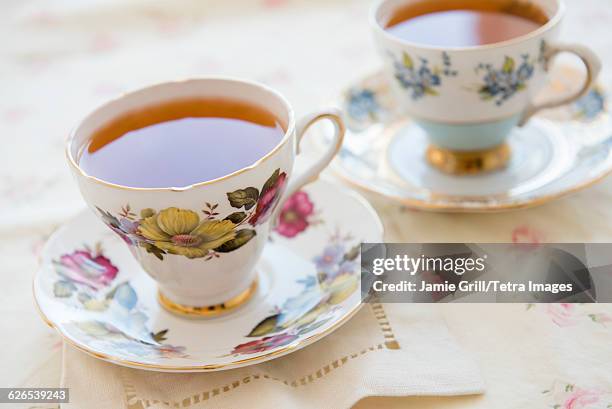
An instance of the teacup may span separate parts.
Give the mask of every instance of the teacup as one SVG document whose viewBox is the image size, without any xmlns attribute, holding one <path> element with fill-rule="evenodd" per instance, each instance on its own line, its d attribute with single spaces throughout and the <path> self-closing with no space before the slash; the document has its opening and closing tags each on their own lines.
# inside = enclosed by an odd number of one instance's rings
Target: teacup
<svg viewBox="0 0 612 409">
<path fill-rule="evenodd" d="M 127 94 L 100 107 L 87 116 L 71 134 L 67 142 L 66 152 L 68 161 L 85 201 L 95 214 L 127 243 L 131 252 L 143 268 L 158 283 L 160 303 L 170 311 L 188 316 L 211 316 L 234 308 L 244 303 L 255 290 L 257 273 L 255 268 L 284 200 L 297 190 L 317 177 L 332 159 L 342 143 L 345 126 L 336 110 L 323 110 L 304 117 L 296 123 L 293 110 L 285 98 L 277 92 L 263 85 L 241 80 L 221 78 L 205 78 L 155 85 Z M 79 156 L 94 132 L 118 116 L 152 105 L 182 98 L 209 98 L 235 99 L 261 107 L 274 115 L 284 126 L 285 134 L 274 148 L 251 165 L 224 176 L 181 188 L 134 188 L 111 183 L 87 174 L 79 165 Z M 327 151 L 304 172 L 295 176 L 292 171 L 300 140 L 310 125 L 322 119 L 329 119 L 335 126 L 333 141 Z M 219 242 L 215 237 L 221 234 L 231 234 L 232 239 Z"/>
<path fill-rule="evenodd" d="M 597 56 L 585 46 L 559 43 L 556 40 L 565 9 L 562 0 L 516 0 L 520 3 L 530 4 L 542 10 L 548 18 L 548 22 L 530 33 L 497 43 L 464 47 L 439 47 L 405 41 L 385 30 L 390 17 L 400 8 L 423 0 L 383 0 L 373 7 L 370 22 L 377 47 L 384 60 L 390 83 L 403 111 L 426 131 L 430 144 L 426 157 L 432 165 L 448 173 L 472 173 L 500 168 L 505 165 L 509 157 L 509 150 L 505 142 L 511 131 L 518 126 L 522 126 L 535 114 L 541 110 L 568 104 L 583 96 L 593 84 L 600 70 L 601 64 Z M 586 78 L 578 91 L 540 104 L 534 104 L 534 98 L 544 85 L 550 62 L 556 55 L 564 52 L 571 53 L 579 57 L 586 67 Z"/>
</svg>

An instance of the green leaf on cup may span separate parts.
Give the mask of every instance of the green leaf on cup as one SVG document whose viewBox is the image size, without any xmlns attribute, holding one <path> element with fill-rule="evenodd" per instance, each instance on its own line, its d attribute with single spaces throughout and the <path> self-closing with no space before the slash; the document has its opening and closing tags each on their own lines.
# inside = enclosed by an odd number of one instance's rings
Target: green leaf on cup
<svg viewBox="0 0 612 409">
<path fill-rule="evenodd" d="M 237 231 L 235 238 L 226 242 L 222 245 L 216 248 L 215 251 L 225 253 L 233 251 L 241 247 L 253 238 L 256 234 L 255 230 L 249 229 L 244 229 Z"/>
<path fill-rule="evenodd" d="M 163 261 L 163 255 L 167 253 L 165 251 L 150 243 L 142 242 L 141 245 L 147 252 L 148 253 L 152 254 L 156 257 L 161 261 Z"/>
<path fill-rule="evenodd" d="M 155 215 L 155 211 L 153 209 L 149 208 L 145 208 L 140 211 L 140 215 L 142 219 Z"/>
<path fill-rule="evenodd" d="M 502 71 L 506 73 L 510 73 L 514 70 L 515 64 L 514 60 L 510 57 L 506 56 L 504 62 L 502 69 Z"/>
<path fill-rule="evenodd" d="M 244 220 L 247 216 L 247 214 L 243 211 L 239 211 L 241 212 L 235 212 L 227 216 L 224 220 L 229 220 L 235 224 L 238 224 Z"/>
<path fill-rule="evenodd" d="M 279 314 L 278 314 L 267 317 L 256 325 L 246 337 L 257 337 L 269 334 L 275 332 L 277 324 L 279 318 Z"/>
<path fill-rule="evenodd" d="M 413 62 L 412 58 L 405 52 L 403 52 L 403 58 L 402 56 L 404 66 L 409 69 L 412 69 L 414 65 Z"/>
<path fill-rule="evenodd" d="M 263 193 L 273 188 L 276 184 L 280 174 L 280 169 L 276 169 L 274 172 L 268 179 L 264 184 L 261 191 L 263 195 Z"/>
<path fill-rule="evenodd" d="M 246 188 L 237 190 L 233 192 L 228 192 L 227 196 L 231 206 L 236 208 L 240 208 L 244 207 L 247 211 L 251 208 L 256 204 L 259 197 L 259 192 L 257 188 L 251 187 Z"/>
</svg>

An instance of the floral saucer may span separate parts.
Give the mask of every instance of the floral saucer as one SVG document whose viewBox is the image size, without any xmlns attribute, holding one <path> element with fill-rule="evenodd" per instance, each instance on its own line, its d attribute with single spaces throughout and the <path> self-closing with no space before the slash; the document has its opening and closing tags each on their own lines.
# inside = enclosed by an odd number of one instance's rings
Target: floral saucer
<svg viewBox="0 0 612 409">
<path fill-rule="evenodd" d="M 257 267 L 259 276 L 256 292 L 246 304 L 231 314 L 207 320 L 191 320 L 174 316 L 158 305 L 156 285 L 131 255 L 126 244 L 87 210 L 54 233 L 43 250 L 42 263 L 33 283 L 35 299 L 43 319 L 63 336 L 67 342 L 95 357 L 121 365 L 158 371 L 191 372 L 222 370 L 258 363 L 290 353 L 320 339 L 347 321 L 361 307 L 360 283 L 359 246 L 362 241 L 377 242 L 382 240 L 382 225 L 376 213 L 366 201 L 354 192 L 320 180 L 292 196 L 284 205 L 278 225 L 269 242 Z"/>
<path fill-rule="evenodd" d="M 515 129 L 508 140 L 512 155 L 506 168 L 495 172 L 466 176 L 449 175 L 431 167 L 425 159 L 428 145 L 425 133 L 406 118 L 400 118 L 396 103 L 383 73 L 379 72 L 351 84 L 336 103 L 342 107 L 348 128 L 343 147 L 337 156 L 332 167 L 342 178 L 361 189 L 387 197 L 414 208 L 433 211 L 486 212 L 521 208 L 538 205 L 583 188 L 601 179 L 612 171 L 612 123 L 605 93 L 601 87 L 597 87 L 573 105 L 535 117 L 525 127 Z M 562 82 L 558 80 L 548 85 L 553 93 L 564 93 L 581 82 L 580 74 L 573 68 L 564 66 L 552 73 L 551 78 L 567 78 Z"/>
</svg>

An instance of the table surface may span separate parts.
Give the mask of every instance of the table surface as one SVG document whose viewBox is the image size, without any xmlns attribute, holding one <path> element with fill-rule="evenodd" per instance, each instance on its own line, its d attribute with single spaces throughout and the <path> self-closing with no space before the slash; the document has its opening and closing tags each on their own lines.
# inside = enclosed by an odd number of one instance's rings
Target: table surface
<svg viewBox="0 0 612 409">
<path fill-rule="evenodd" d="M 0 167 L 0 334 L 1 357 L 0 386 L 34 385 L 59 379 L 60 338 L 38 318 L 31 300 L 31 280 L 42 244 L 53 230 L 85 207 L 64 161 L 63 146 L 67 133 L 82 116 L 97 105 L 125 91 L 165 80 L 218 74 L 245 77 L 264 82 L 285 94 L 299 114 L 317 108 L 340 91 L 347 83 L 379 68 L 379 61 L 370 38 L 367 17 L 370 1 L 319 0 L 199 1 L 148 1 L 94 0 L 80 1 L 6 0 L 0 17 L 0 133 L 2 140 Z M 508 340 L 528 334 L 524 321 L 525 307 L 509 306 L 440 306 L 453 333 L 481 364 L 489 388 L 485 397 L 441 398 L 369 398 L 357 407 L 417 407 L 421 408 L 504 407 L 516 396 L 546 389 L 545 383 L 582 385 L 575 390 L 600 398 L 612 391 L 612 350 L 608 356 L 577 355 L 570 359 L 565 348 L 582 348 L 577 337 L 612 337 L 612 308 L 605 306 L 536 307 L 542 317 L 550 318 L 539 329 L 541 343 L 550 338 L 561 343 L 539 349 L 514 347 Z M 495 214 L 433 214 L 407 209 L 389 200 L 369 197 L 384 221 L 387 242 L 424 242 L 431 241 L 494 242 L 522 241 L 605 242 L 612 238 L 612 181 L 611 177 L 586 190 L 535 209 Z M 603 0 L 570 0 L 563 39 L 589 44 L 602 58 L 605 67 L 612 66 L 611 4 Z M 595 365 L 602 365 L 608 372 L 584 374 Z M 612 70 L 605 68 L 601 81 L 608 84 Z M 543 394 L 542 403 L 554 406 Z M 538 369 L 546 361 L 546 371 Z"/>
</svg>

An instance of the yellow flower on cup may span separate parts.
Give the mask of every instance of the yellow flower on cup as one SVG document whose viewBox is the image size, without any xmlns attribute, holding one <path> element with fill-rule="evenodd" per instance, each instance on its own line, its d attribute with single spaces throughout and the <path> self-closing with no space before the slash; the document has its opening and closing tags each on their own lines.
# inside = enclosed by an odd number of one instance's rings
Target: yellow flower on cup
<svg viewBox="0 0 612 409">
<path fill-rule="evenodd" d="M 221 257 L 222 253 L 230 253 L 244 246 L 257 235 L 255 227 L 266 222 L 270 216 L 282 193 L 286 180 L 286 172 L 281 172 L 279 167 L 267 180 L 261 190 L 251 186 L 226 193 L 230 206 L 236 210 L 225 216 L 220 216 L 219 203 L 205 201 L 202 219 L 197 211 L 173 207 L 168 207 L 158 212 L 151 208 L 141 209 L 139 218 L 129 204 L 124 205 L 119 213 L 115 214 L 96 206 L 104 222 L 129 245 L 142 247 L 163 262 L 166 253 L 191 258 L 202 258 L 206 261 Z"/>
<path fill-rule="evenodd" d="M 199 215 L 194 211 L 170 207 L 153 214 L 143 219 L 140 224 L 138 230 L 139 234 L 146 239 L 151 241 L 154 246 L 171 254 L 182 255 L 192 259 L 206 256 L 209 252 L 236 238 L 236 224 L 229 220 L 206 220 L 200 221 Z"/>
</svg>

